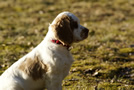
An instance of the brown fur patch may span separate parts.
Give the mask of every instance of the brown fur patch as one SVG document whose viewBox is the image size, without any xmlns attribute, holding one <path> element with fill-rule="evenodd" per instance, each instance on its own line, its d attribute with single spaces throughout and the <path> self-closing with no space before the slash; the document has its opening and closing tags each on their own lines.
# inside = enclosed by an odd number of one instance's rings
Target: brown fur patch
<svg viewBox="0 0 134 90">
<path fill-rule="evenodd" d="M 70 45 L 73 41 L 73 28 L 71 27 L 72 25 L 71 26 L 72 22 L 71 24 L 71 18 L 70 17 L 66 15 L 62 15 L 62 17 L 58 18 L 56 18 L 56 22 L 55 20 L 56 24 L 50 26 L 53 28 L 53 29 L 55 33 L 56 38 L 60 40 L 63 44 L 68 45 Z"/>
<path fill-rule="evenodd" d="M 47 66 L 41 61 L 43 60 L 40 60 L 38 56 L 35 56 L 34 59 L 28 58 L 25 59 L 19 67 L 20 71 L 21 70 L 34 79 L 34 80 L 41 79 L 43 76 L 47 71 Z"/>
</svg>

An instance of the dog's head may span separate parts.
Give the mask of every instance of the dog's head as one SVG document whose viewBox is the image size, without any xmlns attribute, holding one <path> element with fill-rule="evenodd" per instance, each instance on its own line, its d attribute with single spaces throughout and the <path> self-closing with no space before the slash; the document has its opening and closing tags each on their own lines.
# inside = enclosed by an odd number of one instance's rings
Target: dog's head
<svg viewBox="0 0 134 90">
<path fill-rule="evenodd" d="M 53 31 L 56 39 L 57 39 L 61 42 L 66 45 L 69 45 L 73 43 L 73 42 L 77 42 L 83 40 L 88 37 L 88 32 L 89 30 L 83 26 L 79 24 L 81 23 L 80 22 L 78 18 L 73 14 L 69 12 L 63 12 L 61 13 L 56 17 L 52 23 L 51 25 L 50 23 L 50 27 Z"/>
</svg>

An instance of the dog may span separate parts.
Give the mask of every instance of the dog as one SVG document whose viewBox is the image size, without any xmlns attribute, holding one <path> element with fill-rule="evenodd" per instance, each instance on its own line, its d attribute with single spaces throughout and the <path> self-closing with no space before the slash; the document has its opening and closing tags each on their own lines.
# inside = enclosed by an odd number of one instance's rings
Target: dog
<svg viewBox="0 0 134 90">
<path fill-rule="evenodd" d="M 79 19 L 73 14 L 69 12 L 65 11 L 66 12 L 63 12 L 58 15 L 57 16 L 49 26 L 48 31 L 48 32 L 42 42 L 29 53 L 23 57 L 21 58 L 7 69 L 0 77 L 0 90 L 45 90 L 43 89 L 52 90 L 62 90 L 62 81 L 68 74 L 71 66 L 73 62 L 74 61 L 70 52 L 69 51 L 70 46 L 74 43 L 77 42 L 81 41 L 87 38 L 89 30 L 85 27 L 81 25 Z"/>
</svg>

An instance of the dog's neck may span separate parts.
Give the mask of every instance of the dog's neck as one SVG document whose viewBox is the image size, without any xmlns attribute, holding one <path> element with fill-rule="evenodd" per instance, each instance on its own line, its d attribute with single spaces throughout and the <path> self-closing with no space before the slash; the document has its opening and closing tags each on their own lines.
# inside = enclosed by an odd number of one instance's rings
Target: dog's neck
<svg viewBox="0 0 134 90">
<path fill-rule="evenodd" d="M 70 50 L 70 45 L 65 45 L 61 42 L 58 40 L 52 39 L 51 41 L 54 43 L 61 45 L 67 48 L 67 50 Z"/>
<path fill-rule="evenodd" d="M 67 48 L 67 50 L 70 50 L 70 47 L 72 46 L 65 44 L 59 40 L 57 39 L 56 38 L 54 33 L 51 29 L 51 28 L 50 26 L 47 34 L 45 38 L 46 40 L 56 44 L 58 45 L 62 45 L 62 46 Z"/>
</svg>

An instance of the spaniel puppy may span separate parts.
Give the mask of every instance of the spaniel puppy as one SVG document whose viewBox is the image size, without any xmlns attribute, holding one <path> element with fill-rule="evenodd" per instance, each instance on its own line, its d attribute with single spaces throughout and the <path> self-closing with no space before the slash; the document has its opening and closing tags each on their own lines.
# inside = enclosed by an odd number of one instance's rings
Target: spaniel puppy
<svg viewBox="0 0 134 90">
<path fill-rule="evenodd" d="M 3 73 L 0 77 L 0 90 L 41 90 L 45 89 L 50 90 L 62 90 L 62 81 L 68 74 L 73 61 L 72 55 L 70 54 L 69 49 L 69 48 L 72 44 L 72 43 L 80 41 L 86 39 L 88 36 L 88 29 L 80 25 L 80 21 L 79 20 L 76 16 L 69 12 L 63 12 L 59 14 L 50 25 L 49 28 L 48 32 L 46 36 L 42 42 L 35 48 L 29 53 L 20 59 L 16 62 Z"/>
</svg>

